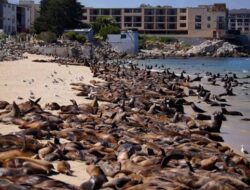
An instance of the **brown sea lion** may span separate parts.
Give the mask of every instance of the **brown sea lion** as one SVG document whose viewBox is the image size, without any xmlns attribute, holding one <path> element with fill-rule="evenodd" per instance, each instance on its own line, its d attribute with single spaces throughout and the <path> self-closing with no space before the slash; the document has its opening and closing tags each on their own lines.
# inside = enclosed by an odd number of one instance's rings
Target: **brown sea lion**
<svg viewBox="0 0 250 190">
<path fill-rule="evenodd" d="M 61 161 L 57 162 L 57 171 L 60 173 L 68 175 L 72 175 L 72 173 L 71 168 L 69 163 L 65 161 Z"/>
</svg>

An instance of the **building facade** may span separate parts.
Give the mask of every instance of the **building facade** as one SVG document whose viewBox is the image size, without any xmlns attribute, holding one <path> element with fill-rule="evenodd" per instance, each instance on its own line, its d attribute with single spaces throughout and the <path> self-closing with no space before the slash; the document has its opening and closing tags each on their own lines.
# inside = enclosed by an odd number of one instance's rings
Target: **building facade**
<svg viewBox="0 0 250 190">
<path fill-rule="evenodd" d="M 35 4 L 35 2 L 31 0 L 19 0 L 19 6 L 24 7 L 25 7 L 30 10 L 29 18 L 28 18 L 30 23 L 30 27 L 33 27 L 34 23 L 37 17 L 38 18 L 39 16 L 40 6 L 39 4 Z"/>
<path fill-rule="evenodd" d="M 194 37 L 215 38 L 219 38 L 224 36 L 226 32 L 227 28 L 227 9 L 225 4 L 215 4 L 213 5 L 205 6 L 201 6 L 194 8 L 174 8 L 169 6 L 159 7 L 152 7 L 148 6 L 137 8 L 113 8 L 115 9 L 107 8 L 83 8 L 83 22 L 88 23 L 92 23 L 100 16 L 112 16 L 116 20 L 119 27 L 123 30 L 137 29 L 140 33 L 147 34 L 169 35 L 180 36 Z"/>
<path fill-rule="evenodd" d="M 229 13 L 229 30 L 234 31 L 239 31 L 243 34 L 250 34 L 250 9 L 236 9 L 234 10 L 230 10 Z"/>
<path fill-rule="evenodd" d="M 15 34 L 17 32 L 16 17 L 16 10 L 17 6 L 15 4 L 5 3 L 0 3 L 0 30 L 1 28 L 3 32 L 8 35 Z"/>
<path fill-rule="evenodd" d="M 23 32 L 27 32 L 29 31 L 31 27 L 31 23 L 30 19 L 31 9 L 28 7 L 18 5 L 17 8 L 16 19 L 17 17 L 17 32 L 19 33 Z"/>
</svg>

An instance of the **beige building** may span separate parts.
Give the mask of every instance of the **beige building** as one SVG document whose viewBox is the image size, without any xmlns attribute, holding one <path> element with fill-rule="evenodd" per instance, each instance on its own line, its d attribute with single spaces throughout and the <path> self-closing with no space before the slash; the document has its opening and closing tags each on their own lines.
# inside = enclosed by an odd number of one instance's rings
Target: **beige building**
<svg viewBox="0 0 250 190">
<path fill-rule="evenodd" d="M 122 30 L 134 29 L 138 29 L 139 33 L 146 34 L 169 35 L 189 37 L 217 38 L 223 37 L 227 29 L 227 9 L 225 4 L 216 4 L 212 5 L 206 6 L 201 6 L 194 8 L 173 8 L 168 6 L 160 7 L 152 7 L 148 6 L 137 8 L 83 8 L 83 22 L 90 23 L 94 22 L 99 16 L 112 16 L 117 22 L 119 26 Z"/>
</svg>

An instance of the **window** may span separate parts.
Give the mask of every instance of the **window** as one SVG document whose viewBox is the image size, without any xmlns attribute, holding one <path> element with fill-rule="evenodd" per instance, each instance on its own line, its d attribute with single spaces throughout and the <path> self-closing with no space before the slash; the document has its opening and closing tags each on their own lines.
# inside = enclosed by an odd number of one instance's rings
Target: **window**
<svg viewBox="0 0 250 190">
<path fill-rule="evenodd" d="M 202 16 L 198 15 L 196 15 L 195 18 L 195 22 L 201 22 L 202 18 Z"/>
<path fill-rule="evenodd" d="M 223 23 L 219 23 L 218 25 L 218 29 L 225 29 L 224 24 Z"/>
<path fill-rule="evenodd" d="M 157 15 L 165 15 L 166 14 L 165 9 L 157 9 L 156 12 Z"/>
<path fill-rule="evenodd" d="M 237 19 L 237 22 L 243 22 L 243 19 Z"/>
<path fill-rule="evenodd" d="M 165 17 L 164 16 L 160 16 L 156 18 L 156 21 L 159 22 L 165 22 Z"/>
<path fill-rule="evenodd" d="M 154 9 L 145 9 L 145 15 L 154 15 Z"/>
<path fill-rule="evenodd" d="M 132 9 L 125 9 L 124 12 L 127 13 L 132 13 Z"/>
<path fill-rule="evenodd" d="M 177 22 L 177 17 L 175 16 L 169 16 L 167 19 L 168 22 Z"/>
<path fill-rule="evenodd" d="M 186 27 L 186 23 L 180 23 L 180 27 Z"/>
<path fill-rule="evenodd" d="M 168 29 L 177 29 L 177 24 L 173 23 L 169 23 L 168 25 Z"/>
<path fill-rule="evenodd" d="M 169 14 L 167 15 L 177 15 L 177 9 L 168 9 L 167 13 Z"/>
<path fill-rule="evenodd" d="M 201 23 L 197 23 L 196 22 L 195 27 L 196 30 L 200 30 L 201 28 Z"/>
<path fill-rule="evenodd" d="M 211 21 L 211 16 L 208 16 L 208 21 Z"/>
<path fill-rule="evenodd" d="M 121 10 L 119 9 L 113 9 L 112 11 L 112 15 L 121 15 Z"/>
<path fill-rule="evenodd" d="M 249 31 L 249 28 L 247 27 L 246 26 L 245 31 Z"/>
<path fill-rule="evenodd" d="M 207 28 L 211 28 L 211 25 L 209 24 L 207 24 Z"/>
<path fill-rule="evenodd" d="M 90 12 L 91 15 L 99 15 L 99 9 L 92 9 Z"/>
<path fill-rule="evenodd" d="M 134 9 L 133 12 L 136 13 L 141 13 L 141 9 Z"/>
<path fill-rule="evenodd" d="M 219 22 L 224 22 L 224 17 L 223 16 L 219 16 L 218 19 Z"/>
<path fill-rule="evenodd" d="M 154 29 L 154 25 L 152 24 L 145 24 L 145 29 Z"/>
<path fill-rule="evenodd" d="M 185 16 L 180 16 L 180 20 L 186 20 L 188 18 Z"/>
<path fill-rule="evenodd" d="M 143 25 L 140 23 L 133 23 L 133 27 L 141 27 Z"/>
<path fill-rule="evenodd" d="M 140 16 L 134 16 L 133 18 L 134 22 L 141 22 L 142 21 L 142 17 Z"/>
<path fill-rule="evenodd" d="M 234 19 L 230 19 L 230 22 L 235 22 L 237 20 Z"/>
<path fill-rule="evenodd" d="M 132 23 L 125 23 L 124 26 L 127 27 L 132 27 Z"/>
<path fill-rule="evenodd" d="M 180 9 L 180 13 L 186 13 L 187 11 L 187 9 Z"/>
<path fill-rule="evenodd" d="M 132 22 L 132 17 L 130 16 L 125 16 L 125 22 Z"/>
<path fill-rule="evenodd" d="M 121 39 L 126 39 L 127 37 L 127 35 L 125 34 L 121 34 Z"/>
<path fill-rule="evenodd" d="M 144 22 L 154 22 L 154 17 L 150 16 L 146 16 L 144 20 L 146 21 Z"/>
<path fill-rule="evenodd" d="M 108 9 L 103 9 L 102 11 L 102 15 L 110 15 L 110 10 Z"/>
<path fill-rule="evenodd" d="M 163 30 L 164 28 L 165 30 L 165 24 L 157 24 L 156 28 L 159 29 Z"/>
</svg>

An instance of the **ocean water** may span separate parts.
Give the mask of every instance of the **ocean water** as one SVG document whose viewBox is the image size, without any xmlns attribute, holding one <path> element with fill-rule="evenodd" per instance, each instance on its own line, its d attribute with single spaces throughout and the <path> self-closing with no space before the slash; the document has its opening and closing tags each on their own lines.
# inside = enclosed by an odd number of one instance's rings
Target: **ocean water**
<svg viewBox="0 0 250 190">
<path fill-rule="evenodd" d="M 154 70 L 161 70 L 162 65 L 166 68 L 170 68 L 171 71 L 175 71 L 176 74 L 181 73 L 182 70 L 185 70 L 188 75 L 192 76 L 196 73 L 201 73 L 201 76 L 204 76 L 201 83 L 206 87 L 204 88 L 211 90 L 212 94 L 218 94 L 226 92 L 222 86 L 216 87 L 209 85 L 205 73 L 208 72 L 226 74 L 236 73 L 239 78 L 239 82 L 246 82 L 246 84 L 239 86 L 234 88 L 234 92 L 237 96 L 227 96 L 225 97 L 231 106 L 226 108 L 231 111 L 241 111 L 244 115 L 243 117 L 235 116 L 227 116 L 227 121 L 223 122 L 223 125 L 221 131 L 221 135 L 224 139 L 226 144 L 228 144 L 236 150 L 240 150 L 242 143 L 250 153 L 250 122 L 240 120 L 243 118 L 250 118 L 250 79 L 242 79 L 243 77 L 250 76 L 250 58 L 189 58 L 185 59 L 181 58 L 166 58 L 168 59 L 141 60 L 137 62 L 142 68 L 146 65 L 152 65 Z M 212 114 L 215 111 L 220 111 L 220 107 L 212 107 L 202 102 L 196 105 L 206 110 L 208 114 Z M 185 108 L 187 112 L 193 111 L 188 108 Z M 222 82 L 218 84 L 223 85 Z"/>
</svg>

